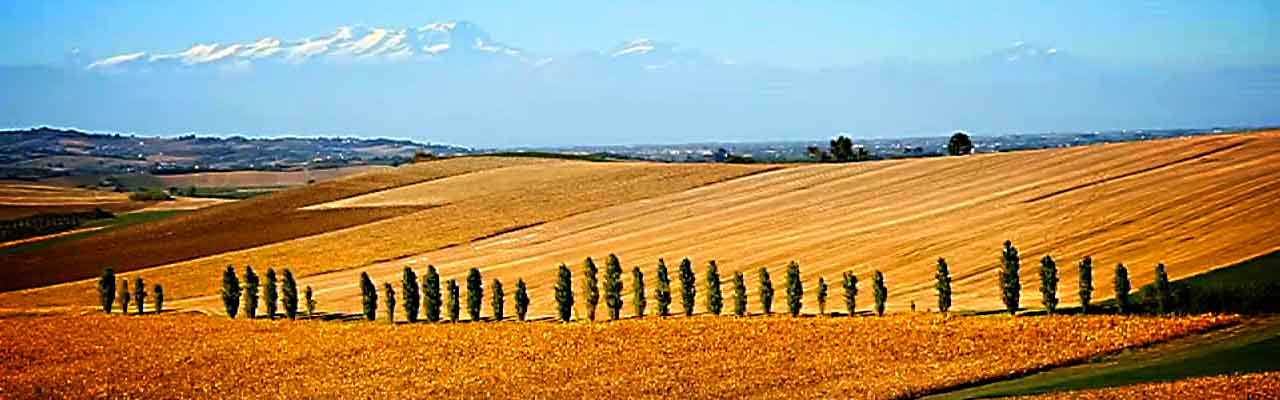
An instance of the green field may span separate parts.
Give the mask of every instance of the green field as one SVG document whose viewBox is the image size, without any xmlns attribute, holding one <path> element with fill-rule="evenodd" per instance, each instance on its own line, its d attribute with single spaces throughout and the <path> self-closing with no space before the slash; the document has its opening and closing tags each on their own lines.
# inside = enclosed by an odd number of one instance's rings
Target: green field
<svg viewBox="0 0 1280 400">
<path fill-rule="evenodd" d="M 0 248 L 0 254 L 12 254 L 19 255 L 26 252 L 40 249 L 58 243 L 81 239 L 120 228 L 152 221 L 162 220 L 186 211 L 182 210 L 164 210 L 162 211 L 148 211 L 118 214 L 115 218 L 101 219 L 88 222 L 74 229 L 98 227 L 106 227 L 102 229 L 83 232 L 7 247 Z"/>
</svg>

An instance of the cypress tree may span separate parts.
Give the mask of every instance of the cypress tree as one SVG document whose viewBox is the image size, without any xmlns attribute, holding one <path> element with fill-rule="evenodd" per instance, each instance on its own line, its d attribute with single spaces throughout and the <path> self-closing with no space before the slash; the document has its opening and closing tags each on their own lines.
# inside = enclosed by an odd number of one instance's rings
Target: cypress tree
<svg viewBox="0 0 1280 400">
<path fill-rule="evenodd" d="M 645 316 L 646 300 L 645 291 L 644 276 L 642 270 L 638 266 L 633 268 L 632 275 L 633 286 L 632 299 L 634 310 L 636 316 L 642 318 Z"/>
<path fill-rule="evenodd" d="M 1131 288 L 1127 269 L 1122 263 L 1117 265 L 1115 272 L 1114 286 L 1117 306 L 1120 313 L 1127 313 L 1131 310 L 1130 303 L 1130 295 L 1129 293 Z"/>
<path fill-rule="evenodd" d="M 747 298 L 745 281 L 743 272 L 739 271 L 734 273 L 734 300 L 735 298 L 734 310 L 735 316 L 742 317 L 747 314 Z"/>
<path fill-rule="evenodd" d="M 599 302 L 599 289 L 597 279 L 598 269 L 592 258 L 588 257 L 583 262 L 582 294 L 585 310 L 589 320 L 594 322 L 595 318 L 596 308 Z"/>
<path fill-rule="evenodd" d="M 884 276 L 881 271 L 876 270 L 873 275 L 873 295 L 875 303 L 875 311 L 878 316 L 884 316 L 888 295 L 888 291 Z"/>
<path fill-rule="evenodd" d="M 387 319 L 389 323 L 394 324 L 394 314 L 396 303 L 396 293 L 393 287 L 390 283 L 384 283 L 384 299 L 387 312 Z"/>
<path fill-rule="evenodd" d="M 622 270 L 620 265 L 620 261 L 614 254 L 610 254 L 606 262 L 606 270 L 603 284 L 605 292 L 605 301 L 609 314 L 610 320 L 617 320 L 620 316 L 620 311 L 623 304 L 622 295 Z"/>
<path fill-rule="evenodd" d="M 842 285 L 844 289 L 844 298 L 847 312 L 849 317 L 856 316 L 856 297 L 858 293 L 857 283 L 858 284 L 857 277 L 850 271 L 843 272 L 843 280 Z"/>
<path fill-rule="evenodd" d="M 558 315 L 561 322 L 568 322 L 571 320 L 574 303 L 574 296 L 572 288 L 572 282 L 571 271 L 568 266 L 562 263 L 559 268 L 557 284 L 555 286 L 555 297 L 557 304 Z"/>
<path fill-rule="evenodd" d="M 119 300 L 120 299 L 122 313 L 127 315 L 129 311 L 129 306 L 131 299 L 132 294 L 129 290 L 129 287 L 127 278 L 123 278 L 125 279 L 121 279 Z"/>
<path fill-rule="evenodd" d="M 1082 308 L 1081 313 L 1088 314 L 1093 290 L 1092 275 L 1092 262 L 1091 257 L 1087 256 L 1079 263 L 1078 293 Z"/>
<path fill-rule="evenodd" d="M 788 265 L 786 275 L 788 313 L 793 317 L 799 316 L 802 306 L 803 288 L 801 280 L 800 269 L 799 264 L 792 260 Z"/>
<path fill-rule="evenodd" d="M 720 277 L 718 271 L 718 267 L 715 261 L 711 260 L 708 264 L 705 278 L 707 289 L 705 300 L 708 311 L 714 315 L 720 315 L 722 311 L 723 305 Z"/>
<path fill-rule="evenodd" d="M 491 306 L 493 318 L 496 321 L 503 321 L 505 314 L 505 294 L 500 280 L 495 278 L 492 282 L 491 287 Z"/>
<path fill-rule="evenodd" d="M 517 284 L 517 289 L 515 294 L 516 310 L 519 321 L 526 321 L 527 313 L 530 298 L 528 296 L 526 283 L 522 279 L 518 279 Z"/>
<path fill-rule="evenodd" d="M 420 299 L 419 288 L 420 288 L 416 272 L 409 267 L 404 267 L 401 285 L 402 286 L 401 293 L 403 299 L 402 303 L 407 321 L 411 323 L 417 322 L 419 314 L 419 309 Z"/>
<path fill-rule="evenodd" d="M 1000 281 L 1002 292 L 1002 300 L 1006 308 L 1010 315 L 1014 315 L 1019 308 L 1021 287 L 1020 278 L 1020 258 L 1017 250 L 1009 240 L 1004 243 L 1004 250 L 1001 259 Z"/>
<path fill-rule="evenodd" d="M 246 317 L 250 319 L 256 319 L 259 296 L 259 277 L 251 266 L 246 266 L 246 270 L 244 280 L 244 289 L 245 293 L 243 306 Z"/>
<path fill-rule="evenodd" d="M 825 278 L 820 277 L 818 283 L 817 291 L 816 296 L 818 304 L 819 310 L 819 316 L 826 314 L 826 302 L 827 298 L 828 286 L 824 279 Z"/>
<path fill-rule="evenodd" d="M 266 274 L 267 283 L 265 292 L 266 310 L 269 319 L 273 319 L 276 315 L 277 311 L 279 297 L 277 276 L 274 269 L 269 268 Z"/>
<path fill-rule="evenodd" d="M 316 303 L 313 297 L 313 291 L 310 285 L 305 288 L 305 295 L 306 309 L 307 317 L 310 318 L 314 317 L 314 314 Z"/>
<path fill-rule="evenodd" d="M 681 283 L 681 298 L 686 316 L 692 316 L 694 311 L 694 304 L 696 296 L 696 278 L 692 267 L 691 262 L 688 258 L 684 258 L 679 267 L 679 276 Z"/>
<path fill-rule="evenodd" d="M 1058 282 L 1058 275 L 1056 263 L 1051 256 L 1047 255 L 1041 259 L 1040 277 L 1041 285 L 1040 289 L 1042 297 L 1042 304 L 1050 315 L 1055 312 L 1058 301 L 1056 294 Z"/>
<path fill-rule="evenodd" d="M 935 276 L 936 280 L 936 288 L 938 299 L 938 308 L 940 312 L 945 313 L 949 311 L 952 302 L 951 281 L 949 267 L 944 258 L 937 259 L 937 271 Z"/>
<path fill-rule="evenodd" d="M 672 301 L 670 283 L 671 283 L 668 270 L 663 259 L 659 258 L 656 275 L 657 279 L 657 284 L 655 298 L 657 302 L 659 316 L 666 317 L 670 315 L 670 305 Z"/>
<path fill-rule="evenodd" d="M 299 302 L 297 284 L 293 274 L 290 269 L 285 269 L 283 273 L 282 296 L 282 303 L 286 317 L 291 320 L 296 319 L 298 312 L 298 308 Z"/>
<path fill-rule="evenodd" d="M 467 281 L 467 310 L 471 321 L 480 321 L 481 317 L 481 310 L 483 298 L 483 284 L 480 271 L 476 268 L 471 268 L 468 274 Z"/>
<path fill-rule="evenodd" d="M 363 315 L 367 321 L 372 321 L 376 320 L 378 295 L 376 286 L 367 273 L 362 271 L 361 276 L 362 304 L 363 308 Z"/>
<path fill-rule="evenodd" d="M 142 278 L 137 276 L 135 279 L 134 297 L 135 303 L 137 306 L 137 314 L 140 315 L 144 314 L 145 308 L 145 299 L 147 296 L 146 287 Z"/>
<path fill-rule="evenodd" d="M 155 303 L 154 308 L 156 313 L 160 313 L 163 309 L 164 297 L 164 291 L 162 285 L 158 284 L 154 288 Z"/>
<path fill-rule="evenodd" d="M 437 322 L 441 320 L 442 295 L 440 283 L 440 277 L 437 270 L 433 265 L 429 265 L 426 276 L 423 280 L 423 300 L 425 304 L 426 311 L 425 312 L 427 320 L 431 322 Z"/>
<path fill-rule="evenodd" d="M 221 295 L 226 313 L 231 318 L 236 318 L 240 306 L 241 288 L 239 279 L 233 266 L 228 266 L 224 272 L 222 283 Z"/>
<path fill-rule="evenodd" d="M 116 289 L 115 276 L 113 268 L 107 266 L 103 271 L 98 284 L 98 289 L 100 297 L 102 309 L 104 313 L 110 314 L 114 305 Z"/>
<path fill-rule="evenodd" d="M 1155 270 L 1155 279 L 1153 285 L 1155 291 L 1157 303 L 1157 312 L 1161 314 L 1168 312 L 1172 301 L 1172 290 L 1164 263 L 1159 263 Z"/>
<path fill-rule="evenodd" d="M 448 317 L 450 321 L 455 323 L 459 321 L 460 315 L 460 288 L 455 279 L 450 279 L 447 283 L 448 296 L 447 299 L 447 307 Z"/>
<path fill-rule="evenodd" d="M 762 267 L 758 271 L 759 285 L 759 294 L 762 311 L 767 315 L 771 315 L 774 295 L 774 290 L 769 272 L 766 268 Z"/>
</svg>

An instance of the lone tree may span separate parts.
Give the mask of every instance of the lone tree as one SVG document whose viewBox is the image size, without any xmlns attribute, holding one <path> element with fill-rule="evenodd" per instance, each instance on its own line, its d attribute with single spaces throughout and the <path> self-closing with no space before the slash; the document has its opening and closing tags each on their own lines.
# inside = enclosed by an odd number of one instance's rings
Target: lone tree
<svg viewBox="0 0 1280 400">
<path fill-rule="evenodd" d="M 384 283 L 384 299 L 387 312 L 387 321 L 392 324 L 394 324 L 394 314 L 396 303 L 396 293 L 391 283 Z"/>
<path fill-rule="evenodd" d="M 247 266 L 244 278 L 244 289 L 245 293 L 243 306 L 246 317 L 250 319 L 256 319 L 259 296 L 259 277 L 251 266 Z"/>
<path fill-rule="evenodd" d="M 886 305 L 888 295 L 888 291 L 883 273 L 877 269 L 873 276 L 873 295 L 875 303 L 875 311 L 878 316 L 884 316 Z"/>
<path fill-rule="evenodd" d="M 467 310 L 471 321 L 477 321 L 481 320 L 481 310 L 483 298 L 483 283 L 480 271 L 476 267 L 469 270 L 467 281 Z"/>
<path fill-rule="evenodd" d="M 411 323 L 417 322 L 420 309 L 420 288 L 416 272 L 409 267 L 404 267 L 401 285 L 401 294 L 403 298 L 403 306 L 407 321 Z"/>
<path fill-rule="evenodd" d="M 164 290 L 162 285 L 158 284 L 154 286 L 154 301 L 155 303 L 154 308 L 156 313 L 160 313 L 163 309 L 164 297 Z"/>
<path fill-rule="evenodd" d="M 503 321 L 505 314 L 505 294 L 500 280 L 495 278 L 492 282 L 491 289 L 491 306 L 493 318 L 496 321 Z"/>
<path fill-rule="evenodd" d="M 1159 263 L 1155 270 L 1155 278 L 1153 285 L 1155 292 L 1157 304 L 1157 312 L 1161 314 L 1167 313 L 1172 305 L 1172 290 L 1164 263 Z"/>
<path fill-rule="evenodd" d="M 747 300 L 746 287 L 744 274 L 740 271 L 734 273 L 734 314 L 741 318 L 747 314 Z"/>
<path fill-rule="evenodd" d="M 1127 269 L 1121 262 L 1115 269 L 1114 287 L 1117 307 L 1119 312 L 1123 314 L 1130 311 L 1130 290 L 1131 288 Z"/>
<path fill-rule="evenodd" d="M 828 285 L 823 277 L 820 277 L 818 283 L 816 298 L 818 303 L 819 311 L 820 316 L 826 314 L 826 303 L 828 292 Z"/>
<path fill-rule="evenodd" d="M 632 303 L 634 308 L 634 312 L 637 317 L 643 318 L 645 315 L 646 301 L 644 277 L 642 270 L 638 266 L 633 268 L 632 275 L 633 288 L 632 293 Z"/>
<path fill-rule="evenodd" d="M 1001 259 L 1001 267 L 999 275 L 1002 292 L 1002 299 L 1007 311 L 1013 316 L 1019 308 L 1021 286 L 1020 279 L 1020 258 L 1017 250 L 1009 240 L 1004 243 L 1004 250 Z"/>
<path fill-rule="evenodd" d="M 589 320 L 594 321 L 595 319 L 596 308 L 599 302 L 598 269 L 592 258 L 588 257 L 584 260 L 583 266 L 582 295 L 584 302 L 584 307 Z"/>
<path fill-rule="evenodd" d="M 287 317 L 292 320 L 297 318 L 299 301 L 297 283 L 290 269 L 285 269 L 283 273 L 282 296 L 284 311 Z"/>
<path fill-rule="evenodd" d="M 241 290 L 240 281 L 233 266 L 228 266 L 224 272 L 222 282 L 221 296 L 223 301 L 225 311 L 230 318 L 236 318 L 240 305 Z"/>
<path fill-rule="evenodd" d="M 146 287 L 142 278 L 136 276 L 135 281 L 134 296 L 137 309 L 137 314 L 140 315 L 144 314 L 145 308 L 145 299 L 147 296 Z"/>
<path fill-rule="evenodd" d="M 705 299 L 707 309 L 714 315 L 720 315 L 723 307 L 723 299 L 721 289 L 721 283 L 717 263 L 712 259 L 708 264 L 705 281 L 706 281 L 707 291 Z"/>
<path fill-rule="evenodd" d="M 425 312 L 427 320 L 431 322 L 436 322 L 440 321 L 441 313 L 441 307 L 443 303 L 440 282 L 440 277 L 436 269 L 433 265 L 429 265 L 427 273 L 423 281 L 423 285 L 422 292 L 426 310 Z"/>
<path fill-rule="evenodd" d="M 1092 262 L 1091 257 L 1087 256 L 1079 264 L 1078 294 L 1081 304 L 1081 313 L 1086 314 L 1089 312 L 1089 308 L 1092 297 L 1092 293 L 1094 289 L 1092 281 Z"/>
<path fill-rule="evenodd" d="M 787 288 L 787 301 L 789 314 L 794 317 L 799 315 L 802 307 L 803 288 L 801 280 L 800 269 L 799 265 L 795 261 L 791 261 L 787 268 L 786 282 Z"/>
<path fill-rule="evenodd" d="M 104 313 L 110 314 L 114 305 L 115 299 L 116 281 L 114 270 L 108 266 L 103 271 L 98 284 L 98 289 L 100 297 L 102 309 Z"/>
<path fill-rule="evenodd" d="M 767 268 L 761 267 L 758 272 L 759 286 L 759 295 L 762 310 L 765 315 L 771 315 L 774 295 L 774 289 L 772 284 L 770 275 Z"/>
<path fill-rule="evenodd" d="M 446 304 L 449 321 L 455 323 L 459 321 L 460 317 L 460 288 L 455 279 L 450 279 L 447 283 L 447 287 L 448 295 Z"/>
<path fill-rule="evenodd" d="M 696 295 L 696 278 L 692 267 L 691 262 L 688 258 L 684 258 L 679 267 L 679 276 L 681 283 L 681 298 L 686 316 L 692 316 L 694 311 L 694 306 Z"/>
<path fill-rule="evenodd" d="M 857 286 L 858 282 L 857 277 L 850 271 L 845 271 L 842 276 L 843 280 L 842 285 L 844 289 L 844 299 L 848 316 L 852 316 L 856 315 L 856 299 L 858 292 Z"/>
<path fill-rule="evenodd" d="M 313 291 L 310 285 L 305 288 L 305 297 L 306 309 L 307 317 L 310 318 L 314 317 L 316 303 L 313 297 Z"/>
<path fill-rule="evenodd" d="M 363 313 L 366 320 L 371 321 L 376 320 L 378 294 L 376 286 L 367 273 L 368 272 L 361 272 L 361 282 Z"/>
<path fill-rule="evenodd" d="M 516 292 L 514 296 L 517 316 L 519 321 L 526 321 L 529 302 L 530 300 L 527 291 L 527 287 L 523 279 L 518 279 L 517 284 Z"/>
<path fill-rule="evenodd" d="M 660 316 L 665 317 L 670 315 L 670 307 L 672 300 L 670 283 L 671 283 L 668 270 L 663 259 L 658 259 L 657 273 L 657 286 L 655 292 L 655 299 L 657 303 L 658 312 Z"/>
<path fill-rule="evenodd" d="M 571 320 L 574 303 L 574 296 L 572 288 L 572 282 L 571 271 L 568 266 L 562 263 L 559 268 L 557 282 L 555 286 L 555 297 L 557 304 L 558 317 L 563 322 L 567 322 Z"/>
<path fill-rule="evenodd" d="M 611 254 L 607 257 L 605 275 L 603 284 L 605 293 L 605 301 L 609 314 L 610 320 L 617 320 L 620 316 L 620 311 L 623 305 L 622 294 L 623 283 L 622 280 L 622 270 L 618 256 Z"/>
<path fill-rule="evenodd" d="M 132 294 L 129 289 L 128 281 L 126 277 L 125 279 L 121 279 L 120 288 L 120 293 L 119 297 L 121 305 L 121 309 L 123 314 L 127 315 L 129 311 L 129 306 L 131 299 Z"/>
<path fill-rule="evenodd" d="M 952 156 L 964 155 L 971 154 L 973 149 L 973 144 L 969 136 L 962 132 L 955 132 L 951 137 L 948 144 L 948 154 Z"/>
<path fill-rule="evenodd" d="M 1051 256 L 1047 255 L 1041 259 L 1040 277 L 1042 304 L 1046 309 L 1049 314 L 1053 314 L 1056 310 L 1058 302 L 1057 294 L 1058 275 L 1056 263 Z"/>
<path fill-rule="evenodd" d="M 265 292 L 266 310 L 269 319 L 274 319 L 277 313 L 278 302 L 279 298 L 278 285 L 278 281 L 277 276 L 274 270 L 269 268 L 266 274 L 267 283 Z"/>
<path fill-rule="evenodd" d="M 940 312 L 944 313 L 948 312 L 952 302 L 951 277 L 948 265 L 944 258 L 938 258 L 937 263 L 936 282 L 935 286 L 937 291 L 938 300 L 938 308 Z"/>
</svg>

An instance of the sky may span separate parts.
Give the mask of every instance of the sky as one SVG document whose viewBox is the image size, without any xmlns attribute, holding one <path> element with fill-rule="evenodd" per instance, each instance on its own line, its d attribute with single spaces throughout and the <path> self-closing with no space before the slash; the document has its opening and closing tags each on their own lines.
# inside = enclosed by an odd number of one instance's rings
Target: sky
<svg viewBox="0 0 1280 400">
<path fill-rule="evenodd" d="M 241 42 L 266 36 L 294 39 L 323 34 L 343 25 L 418 26 L 432 21 L 465 20 L 479 24 L 494 37 L 524 48 L 551 54 L 566 54 L 610 48 L 625 40 L 642 37 L 672 41 L 742 63 L 799 68 L 824 68 L 900 59 L 944 63 L 974 58 L 1017 41 L 1064 49 L 1095 62 L 1120 66 L 1251 67 L 1280 62 L 1280 2 L 1270 1 L 820 1 L 784 2 L 747 0 L 725 1 L 518 1 L 416 1 L 326 2 L 288 0 L 256 1 L 58 0 L 0 0 L 0 65 L 65 64 L 74 48 L 92 60 L 135 51 L 178 51 L 198 42 Z"/>
</svg>

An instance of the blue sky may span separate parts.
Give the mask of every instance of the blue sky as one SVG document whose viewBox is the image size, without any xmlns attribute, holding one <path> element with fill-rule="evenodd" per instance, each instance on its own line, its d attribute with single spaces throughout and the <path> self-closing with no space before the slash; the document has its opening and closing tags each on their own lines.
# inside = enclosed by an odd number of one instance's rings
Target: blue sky
<svg viewBox="0 0 1280 400">
<path fill-rule="evenodd" d="M 1273 65 L 1280 61 L 1280 3 L 1264 1 L 913 1 L 818 1 L 796 2 L 754 1 L 554 1 L 492 2 L 386 1 L 372 2 L 250 1 L 38 0 L 4 0 L 0 10 L 0 65 L 60 64 L 74 47 L 95 58 L 135 51 L 177 51 L 197 42 L 245 41 L 268 35 L 288 39 L 326 34 L 339 25 L 416 26 L 432 21 L 458 19 L 476 22 L 498 40 L 543 53 L 565 53 L 608 48 L 624 40 L 639 37 L 669 40 L 739 62 L 792 67 L 830 67 L 898 58 L 941 63 L 971 59 L 1018 41 L 1056 47 L 1091 60 L 1120 66 L 1178 65 L 1188 67 L 1227 67 Z"/>
</svg>

